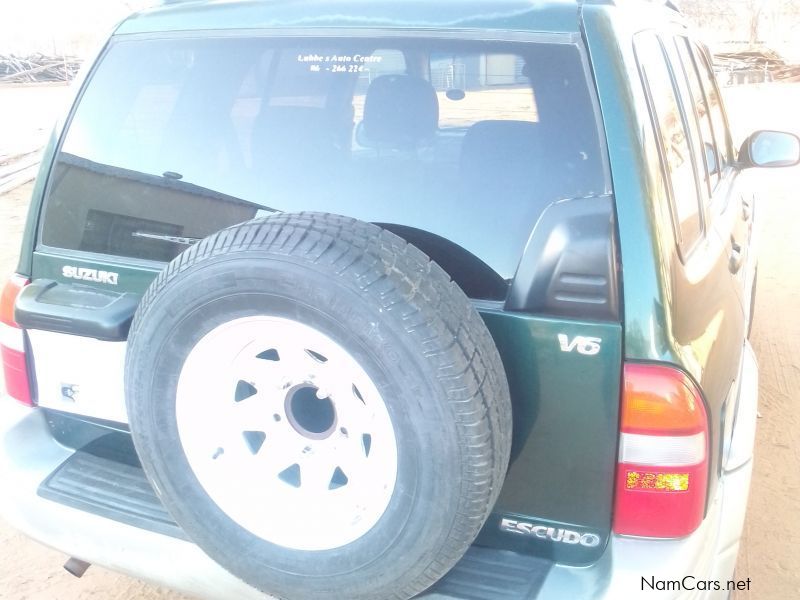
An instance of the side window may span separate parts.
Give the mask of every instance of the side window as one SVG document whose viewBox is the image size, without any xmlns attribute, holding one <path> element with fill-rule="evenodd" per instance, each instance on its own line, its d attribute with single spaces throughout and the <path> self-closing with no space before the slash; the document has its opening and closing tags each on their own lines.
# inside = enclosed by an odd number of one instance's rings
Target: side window
<svg viewBox="0 0 800 600">
<path fill-rule="evenodd" d="M 691 51 L 690 41 L 686 38 L 680 37 L 675 39 L 678 52 L 689 84 L 695 117 L 699 125 L 702 142 L 702 151 L 705 181 L 709 193 L 709 197 L 719 179 L 721 161 L 717 143 L 714 135 L 708 101 L 703 90 L 698 72 Z"/>
<path fill-rule="evenodd" d="M 663 37 L 662 42 L 671 70 L 684 125 L 689 136 L 690 147 L 692 151 L 693 170 L 697 175 L 698 190 L 700 199 L 704 202 L 710 198 L 707 182 L 708 178 L 703 156 L 703 146 L 698 121 L 695 116 L 693 108 L 694 102 L 680 58 L 677 51 L 676 39 L 671 37 Z"/>
<path fill-rule="evenodd" d="M 688 133 L 682 115 L 666 58 L 659 40 L 654 33 L 644 32 L 637 35 L 634 40 L 634 47 L 644 87 L 650 99 L 653 121 L 659 141 L 662 162 L 668 182 L 676 220 L 681 250 L 685 253 L 691 249 L 701 236 L 701 226 L 698 193 Z"/>
<path fill-rule="evenodd" d="M 733 156 L 729 131 L 725 117 L 718 86 L 705 52 L 695 44 L 694 50 L 694 56 L 700 76 L 703 89 L 708 102 L 711 119 L 720 159 L 720 172 L 733 162 Z"/>
</svg>

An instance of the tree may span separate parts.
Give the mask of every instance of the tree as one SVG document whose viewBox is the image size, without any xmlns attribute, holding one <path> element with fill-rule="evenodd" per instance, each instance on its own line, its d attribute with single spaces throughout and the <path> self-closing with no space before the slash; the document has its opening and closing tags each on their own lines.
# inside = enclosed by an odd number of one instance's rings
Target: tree
<svg viewBox="0 0 800 600">
<path fill-rule="evenodd" d="M 681 0 L 679 5 L 683 13 L 700 29 L 719 41 L 727 41 L 746 42 L 751 47 L 765 44 L 770 45 L 782 41 L 774 36 L 786 37 L 785 30 L 786 23 L 798 23 L 800 19 L 800 4 L 795 0 Z"/>
</svg>

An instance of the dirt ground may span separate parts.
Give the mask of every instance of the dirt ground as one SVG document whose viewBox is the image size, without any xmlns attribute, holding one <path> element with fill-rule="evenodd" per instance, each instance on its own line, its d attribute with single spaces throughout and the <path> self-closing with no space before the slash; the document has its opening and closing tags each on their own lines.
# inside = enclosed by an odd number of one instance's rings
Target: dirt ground
<svg viewBox="0 0 800 600">
<path fill-rule="evenodd" d="M 800 598 L 800 426 L 800 413 L 795 405 L 800 399 L 800 318 L 796 312 L 800 302 L 800 237 L 796 234 L 800 221 L 800 204 L 797 191 L 800 186 L 800 167 L 761 173 L 764 185 L 771 190 L 757 207 L 761 240 L 755 318 L 751 339 L 760 367 L 760 415 L 757 433 L 754 471 L 743 540 L 737 566 L 737 579 L 752 578 L 751 592 L 738 592 L 736 600 L 748 600 Z M 726 98 L 735 136 L 740 140 L 750 131 L 757 129 L 780 129 L 800 135 L 800 84 L 769 84 L 731 88 Z"/>
<path fill-rule="evenodd" d="M 800 597 L 800 429 L 800 417 L 793 404 L 800 398 L 800 319 L 795 311 L 800 304 L 800 236 L 796 234 L 800 221 L 800 202 L 795 191 L 800 187 L 800 167 L 765 174 L 764 183 L 771 192 L 757 208 L 761 235 L 759 282 L 752 342 L 760 363 L 760 412 L 755 467 L 745 531 L 737 569 L 737 579 L 751 578 L 751 592 L 739 592 L 737 600 L 782 599 Z M 66 557 L 25 538 L 0 521 L 0 600 L 82 600 L 111 598 L 123 600 L 179 600 L 181 595 L 93 566 L 82 579 L 75 579 L 60 568 Z M 730 88 L 726 94 L 737 140 L 756 128 L 785 129 L 800 134 L 800 84 Z M 3 280 L 14 268 L 32 184 L 28 184 L 0 198 L 0 276 Z M 4 101 L 0 93 L 0 115 Z"/>
</svg>

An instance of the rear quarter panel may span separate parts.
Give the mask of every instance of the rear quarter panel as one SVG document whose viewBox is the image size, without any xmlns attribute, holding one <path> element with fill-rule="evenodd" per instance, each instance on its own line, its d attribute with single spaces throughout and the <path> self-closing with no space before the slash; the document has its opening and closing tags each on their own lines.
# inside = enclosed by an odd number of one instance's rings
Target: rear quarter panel
<svg viewBox="0 0 800 600">
<path fill-rule="evenodd" d="M 739 368 L 744 339 L 743 310 L 728 263 L 728 250 L 718 231 L 728 223 L 730 215 L 722 214 L 718 225 L 709 222 L 705 236 L 689 257 L 682 260 L 677 251 L 666 182 L 663 174 L 646 97 L 642 87 L 631 38 L 638 30 L 653 29 L 661 33 L 686 32 L 673 13 L 665 10 L 660 19 L 658 11 L 639 12 L 628 8 L 633 14 L 627 18 L 612 7 L 586 6 L 584 10 L 586 34 L 606 130 L 616 200 L 623 285 L 624 325 L 624 359 L 628 361 L 663 362 L 675 364 L 687 372 L 699 385 L 703 393 L 709 417 L 712 474 L 718 474 L 726 402 Z M 710 477 L 709 499 L 713 497 L 718 478 Z"/>
</svg>

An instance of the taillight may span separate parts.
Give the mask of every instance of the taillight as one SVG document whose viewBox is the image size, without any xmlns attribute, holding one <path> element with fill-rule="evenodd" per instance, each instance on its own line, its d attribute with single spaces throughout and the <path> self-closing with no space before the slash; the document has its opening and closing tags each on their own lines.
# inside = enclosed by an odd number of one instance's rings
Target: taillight
<svg viewBox="0 0 800 600">
<path fill-rule="evenodd" d="M 613 530 L 619 534 L 652 537 L 671 538 L 687 536 L 702 523 L 706 503 L 708 468 L 708 422 L 702 397 L 695 384 L 681 371 L 666 366 L 634 364 L 624 366 L 624 387 L 621 410 L 620 445 L 616 481 L 615 507 Z"/>
<path fill-rule="evenodd" d="M 33 402 L 29 378 L 23 331 L 14 320 L 14 304 L 18 295 L 28 282 L 24 277 L 14 274 L 9 279 L 3 289 L 0 299 L 0 356 L 2 360 L 5 384 L 8 395 L 24 404 L 32 406 Z"/>
</svg>

